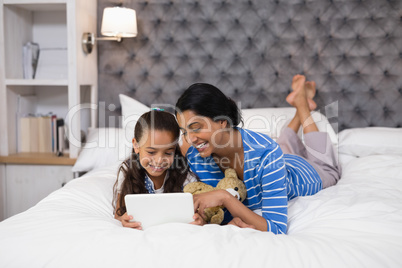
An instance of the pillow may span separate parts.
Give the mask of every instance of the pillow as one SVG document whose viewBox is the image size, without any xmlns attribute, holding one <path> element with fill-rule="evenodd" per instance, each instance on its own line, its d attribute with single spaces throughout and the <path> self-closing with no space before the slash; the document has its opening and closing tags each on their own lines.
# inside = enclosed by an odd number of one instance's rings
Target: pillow
<svg viewBox="0 0 402 268">
<path fill-rule="evenodd" d="M 150 107 L 149 107 L 134 99 L 125 95 L 119 93 L 119 97 L 122 110 L 122 125 L 124 129 L 130 128 L 129 129 L 134 131 L 135 125 L 141 115 L 149 111 L 150 111 Z"/>
<path fill-rule="evenodd" d="M 339 134 L 339 153 L 360 157 L 372 155 L 386 154 L 387 155 L 402 155 L 402 128 L 370 127 L 366 128 L 355 128 L 343 130 Z"/>
<path fill-rule="evenodd" d="M 282 131 L 289 123 L 296 113 L 296 109 L 293 107 L 283 107 L 279 108 L 266 108 L 244 109 L 243 108 L 242 113 L 244 124 L 244 128 L 254 131 L 269 135 L 273 139 L 276 141 Z M 319 130 L 320 131 L 328 133 L 331 140 L 334 145 L 338 145 L 338 139 L 337 135 L 326 117 L 322 114 L 317 111 L 311 113 L 314 120 Z M 298 133 L 299 137 L 303 140 L 303 134 L 301 128 Z"/>
<path fill-rule="evenodd" d="M 88 131 L 87 140 L 80 153 L 75 164 L 72 169 L 73 172 L 85 172 L 102 167 L 114 164 L 118 162 L 123 162 L 126 158 L 130 156 L 132 146 L 131 143 L 132 138 L 127 140 L 124 130 L 119 128 L 89 128 Z"/>
<path fill-rule="evenodd" d="M 122 110 L 122 126 L 124 130 L 124 134 L 125 140 L 130 141 L 130 148 L 131 146 L 131 141 L 134 136 L 134 129 L 137 122 L 141 115 L 145 113 L 150 111 L 150 107 L 149 107 L 138 101 L 132 98 L 122 94 L 119 94 L 119 97 Z"/>
</svg>

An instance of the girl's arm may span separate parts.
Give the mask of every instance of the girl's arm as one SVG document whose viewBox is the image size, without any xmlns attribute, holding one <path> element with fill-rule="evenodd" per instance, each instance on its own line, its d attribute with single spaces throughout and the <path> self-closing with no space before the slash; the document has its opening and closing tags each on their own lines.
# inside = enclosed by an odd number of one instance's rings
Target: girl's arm
<svg viewBox="0 0 402 268">
<path fill-rule="evenodd" d="M 123 216 L 118 216 L 116 212 L 114 215 L 114 218 L 122 222 L 123 227 L 127 227 L 136 229 L 141 230 L 142 230 L 141 223 L 139 222 L 129 222 L 134 218 L 130 215 L 127 215 L 127 212 L 122 215 Z M 120 207 L 120 206 L 119 202 L 116 202 L 116 210 L 117 212 Z M 118 193 L 117 200 L 119 200 L 120 196 Z"/>
</svg>

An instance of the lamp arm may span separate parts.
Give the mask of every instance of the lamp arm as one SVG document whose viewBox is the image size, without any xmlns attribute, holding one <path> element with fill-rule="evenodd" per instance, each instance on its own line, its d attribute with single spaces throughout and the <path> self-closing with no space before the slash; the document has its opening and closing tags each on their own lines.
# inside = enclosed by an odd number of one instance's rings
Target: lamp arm
<svg viewBox="0 0 402 268">
<path fill-rule="evenodd" d="M 119 36 L 115 36 L 117 37 L 97 37 L 95 38 L 97 42 L 98 40 L 100 41 L 111 40 L 119 42 L 121 41 L 121 37 Z"/>
<path fill-rule="evenodd" d="M 90 54 L 92 51 L 95 44 L 97 40 L 100 41 L 111 40 L 119 42 L 121 42 L 121 36 L 111 37 L 95 37 L 94 33 L 86 32 L 82 34 L 82 47 L 85 54 Z"/>
</svg>

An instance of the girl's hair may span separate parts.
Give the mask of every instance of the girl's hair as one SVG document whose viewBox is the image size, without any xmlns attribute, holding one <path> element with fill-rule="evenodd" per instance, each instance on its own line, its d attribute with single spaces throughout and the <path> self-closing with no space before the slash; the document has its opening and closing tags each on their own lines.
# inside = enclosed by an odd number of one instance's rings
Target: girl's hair
<svg viewBox="0 0 402 268">
<path fill-rule="evenodd" d="M 115 204 L 119 204 L 118 208 L 115 212 L 118 216 L 122 216 L 126 212 L 126 208 L 124 199 L 125 195 L 130 194 L 148 193 L 148 192 L 145 186 L 145 179 L 146 173 L 145 169 L 141 166 L 139 156 L 135 153 L 133 149 L 130 157 L 123 162 L 119 169 L 116 183 L 114 184 L 113 191 L 114 192 L 113 201 L 114 209 L 116 209 Z M 148 131 L 167 131 L 172 133 L 175 141 L 178 141 L 180 134 L 180 129 L 174 116 L 174 115 L 167 112 L 153 110 L 142 115 L 137 122 L 134 131 L 134 136 L 138 143 L 141 144 L 141 140 Z M 175 192 L 182 192 L 182 186 L 187 177 L 190 172 L 188 164 L 182 154 L 178 145 L 176 145 L 174 161 L 168 170 L 169 176 L 165 183 L 164 188 L 164 193 Z M 122 172 L 124 179 L 121 185 L 120 194 L 118 199 L 118 180 L 120 172 Z"/>
<path fill-rule="evenodd" d="M 178 100 L 176 104 L 176 115 L 187 110 L 191 110 L 199 115 L 208 117 L 215 121 L 220 120 L 226 120 L 231 127 L 234 127 L 241 123 L 243 123 L 240 110 L 232 99 L 226 97 L 224 93 L 214 86 L 206 83 L 196 83 L 187 88 Z"/>
</svg>

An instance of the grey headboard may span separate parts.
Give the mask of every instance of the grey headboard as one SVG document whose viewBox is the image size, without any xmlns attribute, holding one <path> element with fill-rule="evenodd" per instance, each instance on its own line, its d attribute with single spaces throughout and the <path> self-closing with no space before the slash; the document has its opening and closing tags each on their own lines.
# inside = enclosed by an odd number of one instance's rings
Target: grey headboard
<svg viewBox="0 0 402 268">
<path fill-rule="evenodd" d="M 112 126 L 108 119 L 120 115 L 119 92 L 128 95 L 148 105 L 159 103 L 174 104 L 183 91 L 193 82 L 207 82 L 215 85 L 245 108 L 289 106 L 284 100 L 289 91 L 293 74 L 300 73 L 317 82 L 317 101 L 319 108 L 339 130 L 354 127 L 377 126 L 402 127 L 402 1 L 370 0 L 209 0 L 130 0 L 120 1 L 98 0 L 98 30 L 104 7 L 119 5 L 135 9 L 137 13 L 138 36 L 121 42 L 98 42 L 99 78 L 99 100 L 107 114 L 100 116 L 100 126 Z"/>
</svg>

